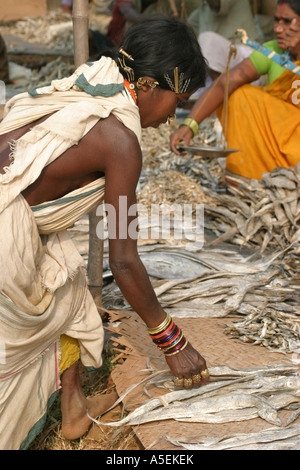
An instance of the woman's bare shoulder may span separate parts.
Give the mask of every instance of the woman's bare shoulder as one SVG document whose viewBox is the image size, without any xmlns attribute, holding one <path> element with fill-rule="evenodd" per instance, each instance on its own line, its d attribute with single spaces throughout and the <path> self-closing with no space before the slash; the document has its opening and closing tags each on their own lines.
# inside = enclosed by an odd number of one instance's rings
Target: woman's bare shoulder
<svg viewBox="0 0 300 470">
<path fill-rule="evenodd" d="M 126 161 L 127 164 L 141 161 L 141 149 L 137 138 L 134 132 L 128 128 L 113 115 L 108 118 L 99 121 L 90 132 L 88 137 L 85 143 L 89 150 L 90 157 L 95 159 L 95 164 L 101 166 L 99 170 L 104 171 L 109 166 L 119 163 L 120 167 Z"/>
</svg>

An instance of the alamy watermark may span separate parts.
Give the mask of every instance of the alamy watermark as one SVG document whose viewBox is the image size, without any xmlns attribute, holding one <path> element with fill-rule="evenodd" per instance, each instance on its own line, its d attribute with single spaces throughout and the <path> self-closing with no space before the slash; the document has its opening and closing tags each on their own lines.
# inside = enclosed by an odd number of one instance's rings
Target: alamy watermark
<svg viewBox="0 0 300 470">
<path fill-rule="evenodd" d="M 295 89 L 297 90 L 293 92 L 292 97 L 292 102 L 295 106 L 296 105 L 300 104 L 300 78 L 299 80 L 295 80 L 292 84 L 292 88 Z"/>
<path fill-rule="evenodd" d="M 6 101 L 6 92 L 5 81 L 4 83 L 1 79 L 0 81 L 0 105 L 4 105 Z"/>
<path fill-rule="evenodd" d="M 106 231 L 109 239 L 150 239 L 157 240 L 165 239 L 196 241 L 198 244 L 204 242 L 204 204 L 153 204 L 149 207 L 139 203 L 138 204 L 128 205 L 126 196 L 119 196 L 118 212 L 112 204 L 102 204 L 97 207 L 96 213 L 101 219 L 97 225 L 96 232 L 98 238 L 103 238 Z"/>
</svg>

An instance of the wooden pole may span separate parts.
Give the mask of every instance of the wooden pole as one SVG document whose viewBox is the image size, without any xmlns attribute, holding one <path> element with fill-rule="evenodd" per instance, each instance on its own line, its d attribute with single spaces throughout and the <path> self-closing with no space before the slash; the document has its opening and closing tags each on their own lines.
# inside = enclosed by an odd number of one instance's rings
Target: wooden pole
<svg viewBox="0 0 300 470">
<path fill-rule="evenodd" d="M 103 240 L 97 237 L 96 230 L 98 222 L 102 219 L 96 216 L 96 209 L 89 214 L 89 242 L 88 263 L 88 267 L 87 271 L 89 283 L 89 287 L 95 301 L 97 307 L 101 307 L 102 297 L 102 283 L 103 261 Z M 88 32 L 89 14 L 89 0 L 73 0 L 72 18 L 73 22 L 74 48 L 74 62 L 76 68 L 87 61 L 89 57 Z"/>
<path fill-rule="evenodd" d="M 88 34 L 89 12 L 89 7 L 88 0 L 73 0 L 72 18 L 73 22 L 74 48 L 74 62 L 76 68 L 87 61 L 89 57 Z"/>
<path fill-rule="evenodd" d="M 175 0 L 169 0 L 170 7 L 172 12 L 174 16 L 178 16 L 178 12 L 175 2 Z"/>
</svg>

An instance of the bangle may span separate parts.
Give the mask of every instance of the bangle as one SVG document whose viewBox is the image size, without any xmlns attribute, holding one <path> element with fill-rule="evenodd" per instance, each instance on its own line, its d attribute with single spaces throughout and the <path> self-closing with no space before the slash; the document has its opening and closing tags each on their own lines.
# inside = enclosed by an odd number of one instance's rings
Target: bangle
<svg viewBox="0 0 300 470">
<path fill-rule="evenodd" d="M 183 350 L 187 346 L 188 342 L 186 340 L 182 347 L 174 352 L 170 353 L 165 353 L 165 356 L 172 356 L 177 354 Z"/>
<path fill-rule="evenodd" d="M 182 331 L 173 321 L 170 315 L 167 314 L 166 318 L 161 324 L 154 328 L 147 328 L 150 336 L 155 345 L 166 355 L 169 356 L 176 354 L 186 347 L 187 343 Z"/>
<path fill-rule="evenodd" d="M 167 314 L 165 319 L 161 324 L 154 328 L 147 328 L 150 335 L 153 334 L 157 334 L 163 331 L 168 325 L 171 321 L 171 318 L 169 314 Z"/>
<path fill-rule="evenodd" d="M 188 126 L 192 131 L 193 133 L 194 138 L 195 136 L 198 132 L 199 128 L 199 124 L 198 123 L 195 119 L 189 118 L 185 118 L 180 126 L 180 127 L 184 126 Z"/>
</svg>

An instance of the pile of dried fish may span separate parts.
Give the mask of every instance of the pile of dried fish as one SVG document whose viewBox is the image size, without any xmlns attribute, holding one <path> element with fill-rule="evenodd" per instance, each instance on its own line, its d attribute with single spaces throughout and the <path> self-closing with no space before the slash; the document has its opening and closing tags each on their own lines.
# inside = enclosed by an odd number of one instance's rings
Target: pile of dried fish
<svg viewBox="0 0 300 470">
<path fill-rule="evenodd" d="M 73 22 L 69 15 L 65 13 L 60 9 L 56 9 L 45 12 L 47 13 L 41 17 L 27 17 L 21 20 L 16 21 L 7 25 L 1 25 L 1 34 L 7 34 L 14 35 L 24 41 L 34 44 L 43 44 L 48 48 L 67 55 L 73 53 Z M 110 17 L 109 16 L 96 14 L 91 10 L 89 14 L 89 27 L 105 34 Z M 10 43 L 8 50 L 10 54 L 21 48 L 20 43 Z"/>
<path fill-rule="evenodd" d="M 166 388 L 170 391 L 162 395 L 148 400 L 119 421 L 104 423 L 98 420 L 93 420 L 99 425 L 121 427 L 127 425 L 135 425 L 172 419 L 176 421 L 199 423 L 217 423 L 240 422 L 259 417 L 274 426 L 268 429 L 268 438 L 263 441 L 270 442 L 278 440 L 280 435 L 282 440 L 294 438 L 287 444 L 299 445 L 300 428 L 299 424 L 291 426 L 300 414 L 300 398 L 299 394 L 300 384 L 299 368 L 293 364 L 244 369 L 232 368 L 225 366 L 210 367 L 211 381 L 201 387 L 188 390 L 176 390 L 170 378 L 162 375 L 169 371 L 162 371 L 153 375 L 128 389 L 119 399 L 114 406 L 123 400 L 134 388 L 142 383 Z M 232 436 L 223 436 L 225 448 L 241 447 L 243 443 L 238 435 L 234 440 Z M 211 449 L 219 445 L 219 439 L 208 439 L 204 438 L 204 442 L 200 440 L 200 445 L 207 449 Z M 292 410 L 283 422 L 278 410 Z M 248 445 L 247 439 L 253 439 L 252 434 L 244 436 Z M 173 439 L 165 436 L 169 440 Z"/>
<path fill-rule="evenodd" d="M 167 170 L 150 179 L 149 180 L 138 193 L 138 203 L 148 207 L 152 204 L 162 204 L 166 203 L 170 204 L 179 203 L 202 204 L 211 202 L 212 198 L 206 194 L 198 183 L 190 177 L 183 173 L 173 170 Z"/>
<path fill-rule="evenodd" d="M 143 167 L 143 171 L 140 180 L 140 187 L 151 181 L 154 185 L 156 176 L 163 177 L 165 171 L 177 171 L 188 176 L 194 180 L 190 179 L 190 184 L 195 184 L 195 181 L 200 187 L 217 189 L 222 186 L 223 172 L 221 165 L 223 160 L 213 159 L 208 160 L 196 155 L 191 155 L 184 153 L 177 155 L 170 150 L 169 140 L 171 132 L 177 129 L 179 123 L 173 122 L 172 123 L 161 125 L 158 129 L 148 128 L 142 130 Z M 206 118 L 200 126 L 201 132 L 192 141 L 197 145 L 211 143 L 215 143 L 216 139 L 215 126 L 215 119 L 211 118 Z M 171 189 L 166 185 L 162 185 L 163 189 L 167 192 Z"/>
<path fill-rule="evenodd" d="M 233 322 L 233 324 L 227 326 L 224 331 L 228 335 L 232 338 L 237 338 L 242 341 L 256 345 L 262 345 L 272 351 L 285 353 L 300 350 L 300 323 L 294 317 L 292 321 L 288 315 L 275 310 L 270 307 L 263 307 L 259 312 L 250 314 L 242 321 Z"/>
<path fill-rule="evenodd" d="M 291 353 L 300 347 L 299 307 L 300 297 L 300 286 L 296 284 L 291 284 L 288 279 L 283 279 L 280 275 L 280 271 L 272 266 L 272 259 L 254 263 L 248 263 L 240 256 L 232 252 L 229 260 L 215 252 L 188 253 L 177 249 L 161 249 L 157 248 L 152 251 L 141 251 L 140 256 L 148 272 L 152 277 L 152 284 L 160 303 L 166 312 L 177 318 L 199 318 L 203 317 L 226 318 L 233 316 L 243 316 L 243 320 L 225 327 L 225 333 L 244 342 L 249 342 L 263 346 L 273 351 L 285 353 Z M 103 306 L 109 309 L 119 309 L 131 310 L 130 305 L 125 301 L 121 292 L 115 283 L 111 283 L 103 289 Z"/>
<path fill-rule="evenodd" d="M 29 90 L 39 85 L 51 82 L 53 80 L 58 80 L 62 78 L 66 77 L 70 75 L 74 72 L 74 64 L 65 62 L 60 56 L 52 61 L 49 62 L 38 70 L 37 69 L 33 69 L 31 77 L 26 86 L 26 89 Z"/>
<path fill-rule="evenodd" d="M 153 137 L 156 130 L 144 130 L 143 138 L 144 158 L 144 167 L 141 191 L 147 182 L 151 187 L 151 193 L 147 191 L 150 202 L 164 193 L 164 197 L 168 199 L 170 192 L 173 199 L 177 188 L 170 184 L 168 170 L 178 171 L 190 177 L 189 184 L 195 188 L 195 181 L 205 194 L 203 198 L 205 217 L 205 228 L 214 232 L 219 239 L 215 242 L 227 240 L 235 244 L 259 247 L 262 253 L 268 248 L 285 248 L 289 245 L 299 241 L 300 235 L 299 223 L 300 215 L 300 163 L 294 168 L 278 168 L 269 173 L 264 174 L 262 180 L 246 180 L 237 176 L 230 176 L 233 185 L 225 185 L 223 171 L 220 165 L 220 161 L 216 159 L 211 160 L 187 154 L 176 156 L 169 150 L 169 135 L 174 129 L 174 125 L 162 127 Z M 197 145 L 207 141 L 215 142 L 214 120 L 210 118 L 203 123 L 203 128 L 199 134 L 194 140 Z M 184 192 L 179 191 L 178 202 L 188 202 L 188 196 L 180 197 Z M 159 184 L 154 181 L 158 175 L 160 179 Z M 166 182 L 163 181 L 166 172 Z M 186 180 L 186 190 L 189 185 Z"/>
<path fill-rule="evenodd" d="M 300 212 L 300 162 L 293 168 L 277 168 L 269 173 L 264 173 L 261 181 L 255 180 L 246 181 L 237 176 L 229 178 L 238 186 L 228 186 L 228 194 L 218 194 L 208 190 L 209 196 L 214 200 L 214 204 L 205 206 L 205 214 L 212 216 L 206 219 L 206 227 L 213 231 L 223 240 L 230 240 L 235 243 L 243 244 L 250 243 L 259 247 L 262 253 L 268 247 L 279 247 L 284 248 L 300 240 L 300 230 L 299 226 Z"/>
<path fill-rule="evenodd" d="M 57 80 L 71 75 L 74 71 L 74 64 L 67 62 L 62 57 L 58 57 L 55 59 L 50 61 L 45 65 L 38 69 L 36 68 L 32 69 L 20 66 L 18 64 L 10 63 L 10 70 L 14 70 L 16 66 L 18 75 L 15 79 L 15 74 L 11 73 L 12 83 L 6 85 L 6 95 L 7 99 L 19 93 L 31 90 L 36 87 L 49 83 L 53 80 Z"/>
</svg>

